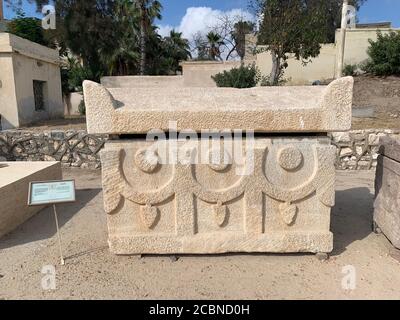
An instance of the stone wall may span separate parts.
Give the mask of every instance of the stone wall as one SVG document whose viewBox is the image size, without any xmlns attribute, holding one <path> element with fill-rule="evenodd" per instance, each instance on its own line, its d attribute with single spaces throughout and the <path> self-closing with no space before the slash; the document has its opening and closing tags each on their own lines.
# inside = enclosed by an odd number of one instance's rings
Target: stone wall
<svg viewBox="0 0 400 320">
<path fill-rule="evenodd" d="M 105 135 L 89 135 L 84 131 L 60 131 L 42 132 L 44 133 L 16 130 L 0 131 L 0 161 L 61 161 L 64 166 L 68 166 L 86 168 L 100 168 L 99 152 L 103 147 L 108 137 Z"/>
<path fill-rule="evenodd" d="M 370 130 L 358 130 L 345 133 L 332 133 L 331 135 L 333 144 L 337 146 L 337 159 L 336 168 L 342 170 L 369 170 L 374 168 L 377 166 L 377 162 L 379 147 L 379 141 L 381 137 L 386 136 L 400 137 L 400 130 L 386 130 L 372 129 Z"/>
<path fill-rule="evenodd" d="M 18 130 L 4 131 L 0 133 L 0 161 L 61 161 L 64 166 L 68 166 L 86 168 L 100 168 L 99 152 L 102 148 L 109 136 L 105 135 L 90 135 L 83 131 L 54 131 L 42 133 Z M 379 147 L 379 139 L 383 136 L 396 136 L 400 138 L 400 130 L 374 130 L 359 130 L 346 133 L 331 133 L 332 142 L 337 148 L 337 159 L 336 168 L 340 170 L 369 170 L 376 167 Z"/>
</svg>

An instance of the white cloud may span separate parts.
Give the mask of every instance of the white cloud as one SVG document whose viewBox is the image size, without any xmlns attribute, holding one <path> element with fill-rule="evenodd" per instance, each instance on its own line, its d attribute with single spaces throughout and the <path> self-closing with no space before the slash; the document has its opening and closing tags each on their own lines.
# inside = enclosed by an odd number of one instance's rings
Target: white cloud
<svg viewBox="0 0 400 320">
<path fill-rule="evenodd" d="M 212 30 L 219 24 L 222 17 L 225 16 L 229 17 L 232 20 L 254 20 L 254 16 L 249 12 L 245 10 L 241 9 L 234 9 L 227 11 L 215 10 L 209 7 L 188 7 L 185 15 L 182 19 L 179 26 L 159 25 L 160 30 L 159 33 L 163 32 L 174 29 L 180 32 L 182 32 L 184 37 L 190 39 L 197 33 L 201 33 L 205 34 Z"/>
<path fill-rule="evenodd" d="M 159 25 L 158 28 L 158 34 L 162 36 L 163 37 L 165 37 L 169 35 L 170 33 L 174 28 L 173 26 L 167 25 Z"/>
<path fill-rule="evenodd" d="M 185 15 L 178 26 L 162 25 L 158 25 L 159 29 L 158 33 L 163 36 L 169 33 L 173 29 L 179 32 L 182 32 L 184 38 L 188 39 L 192 43 L 193 36 L 200 33 L 204 35 L 221 25 L 221 19 L 228 17 L 230 21 L 248 20 L 255 21 L 254 16 L 248 11 L 241 9 L 234 9 L 227 11 L 216 10 L 209 7 L 188 7 Z"/>
</svg>

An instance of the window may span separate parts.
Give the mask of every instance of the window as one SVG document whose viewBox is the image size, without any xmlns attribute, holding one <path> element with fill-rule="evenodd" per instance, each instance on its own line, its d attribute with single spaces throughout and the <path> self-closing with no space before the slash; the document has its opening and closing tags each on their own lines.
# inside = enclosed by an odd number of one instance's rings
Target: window
<svg viewBox="0 0 400 320">
<path fill-rule="evenodd" d="M 33 89 L 35 105 L 35 111 L 41 111 L 45 110 L 45 87 L 46 83 L 45 81 L 33 80 Z"/>
</svg>

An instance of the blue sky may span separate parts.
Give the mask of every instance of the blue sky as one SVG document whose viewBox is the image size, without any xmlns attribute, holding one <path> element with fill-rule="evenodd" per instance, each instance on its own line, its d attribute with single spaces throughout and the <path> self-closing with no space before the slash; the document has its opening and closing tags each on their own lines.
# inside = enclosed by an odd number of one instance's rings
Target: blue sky
<svg viewBox="0 0 400 320">
<path fill-rule="evenodd" d="M 223 11 L 227 11 L 238 8 L 246 10 L 248 2 L 247 0 L 161 0 L 164 7 L 162 25 L 174 26 L 179 26 L 183 17 L 185 16 L 187 8 L 194 7 L 208 7 Z M 369 22 L 392 21 L 395 27 L 400 27 L 400 0 L 368 0 L 359 13 L 358 17 L 360 22 Z M 35 8 L 33 5 L 25 4 L 24 9 L 28 16 L 37 15 L 35 12 Z M 12 11 L 5 7 L 5 17 L 9 19 L 15 14 Z"/>
</svg>

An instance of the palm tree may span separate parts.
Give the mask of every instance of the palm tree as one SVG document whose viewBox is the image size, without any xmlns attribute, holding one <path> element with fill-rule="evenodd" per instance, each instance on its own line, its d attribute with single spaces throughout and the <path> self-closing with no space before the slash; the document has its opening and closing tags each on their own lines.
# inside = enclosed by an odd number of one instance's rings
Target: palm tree
<svg viewBox="0 0 400 320">
<path fill-rule="evenodd" d="M 140 51 L 141 55 L 140 62 L 140 74 L 144 76 L 146 69 L 146 47 L 148 34 L 149 30 L 153 23 L 155 19 L 162 19 L 161 13 L 162 7 L 161 3 L 157 0 L 134 0 L 135 6 L 139 13 L 140 19 Z"/>
<path fill-rule="evenodd" d="M 171 30 L 170 35 L 164 38 L 164 42 L 165 54 L 169 61 L 170 59 L 170 64 L 169 68 L 171 73 L 176 74 L 180 68 L 179 63 L 184 60 L 188 60 L 191 56 L 189 41 L 186 39 L 182 38 L 182 33 Z"/>
<path fill-rule="evenodd" d="M 99 49 L 99 53 L 101 61 L 106 67 L 109 75 L 119 75 L 117 76 L 127 75 L 131 73 L 132 66 L 136 66 L 139 62 L 140 57 L 139 53 L 141 48 L 137 45 L 139 38 L 139 18 L 138 13 L 131 0 L 117 0 L 115 3 L 115 22 L 112 37 L 114 44 L 110 45 L 107 43 Z"/>
<path fill-rule="evenodd" d="M 218 34 L 217 33 L 210 31 L 206 36 L 208 44 L 209 55 L 212 60 L 217 60 L 217 58 L 221 60 L 221 53 L 220 48 L 223 44 L 224 46 L 224 41 L 222 37 Z"/>
<path fill-rule="evenodd" d="M 246 48 L 245 44 L 246 40 L 246 35 L 251 33 L 254 32 L 255 26 L 256 25 L 252 22 L 248 21 L 239 21 L 234 25 L 234 29 L 232 33 L 232 37 L 234 41 L 235 45 L 232 51 L 235 49 L 241 59 L 243 62 L 246 52 Z M 228 56 L 232 53 L 230 51 L 230 53 Z"/>
<path fill-rule="evenodd" d="M 181 60 L 186 60 L 191 57 L 190 47 L 189 42 L 187 39 L 182 38 L 182 34 L 181 32 L 177 32 L 174 30 L 172 30 L 169 36 L 165 38 L 165 41 L 170 51 L 171 55 L 180 59 Z"/>
</svg>

